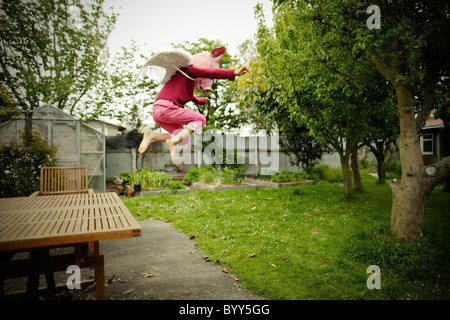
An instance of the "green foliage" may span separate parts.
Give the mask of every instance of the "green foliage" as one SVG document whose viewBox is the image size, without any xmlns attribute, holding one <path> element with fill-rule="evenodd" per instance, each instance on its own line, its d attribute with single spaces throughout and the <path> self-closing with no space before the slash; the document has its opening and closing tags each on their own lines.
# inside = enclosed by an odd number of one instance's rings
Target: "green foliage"
<svg viewBox="0 0 450 320">
<path fill-rule="evenodd" d="M 402 170 L 401 166 L 398 162 L 394 161 L 390 161 L 386 166 L 386 170 L 388 174 L 387 174 L 386 178 L 389 179 L 401 179 L 402 175 Z"/>
<path fill-rule="evenodd" d="M 135 184 L 141 184 L 141 190 L 144 191 L 155 189 L 160 189 L 166 186 L 171 179 L 171 178 L 167 173 L 163 172 L 154 172 L 153 170 L 146 168 L 141 169 L 133 173 L 130 173 L 130 183 Z"/>
<path fill-rule="evenodd" d="M 87 110 L 78 112 L 81 119 L 96 119 L 100 116 L 106 116 L 119 120 L 126 129 L 130 131 L 135 129 L 141 132 L 145 131 L 146 119 L 152 115 L 148 110 L 160 90 L 160 86 L 146 75 L 141 78 L 136 77 L 142 66 L 141 61 L 147 61 L 149 56 L 143 56 L 144 49 L 139 47 L 132 39 L 131 44 L 127 47 L 122 47 L 120 52 L 114 56 L 112 60 L 108 63 L 104 71 L 104 75 L 89 93 L 86 103 Z M 139 57 L 140 61 L 136 61 Z"/>
<path fill-rule="evenodd" d="M 301 181 L 303 180 L 302 173 L 298 172 L 292 172 L 284 171 L 280 173 L 278 173 L 276 174 L 271 176 L 271 181 L 279 183 L 288 182 L 292 182 Z"/>
<path fill-rule="evenodd" d="M 338 168 L 331 168 L 327 165 L 321 165 L 312 169 L 309 173 L 304 171 L 302 172 L 292 172 L 284 171 L 280 173 L 271 176 L 271 180 L 276 183 L 291 182 L 301 181 L 308 180 L 321 181 L 319 180 L 327 181 L 331 183 L 338 183 L 343 182 L 343 178 L 342 169 Z"/>
<path fill-rule="evenodd" d="M 14 142 L 8 145 L 0 146 L 0 178 L 0 197 L 6 197 L 27 196 L 34 192 L 39 190 L 40 186 L 40 167 L 47 166 L 57 166 L 56 147 L 50 146 L 41 138 L 38 133 L 33 133 L 26 144 L 24 135 L 22 135 L 22 143 Z"/>
<path fill-rule="evenodd" d="M 198 168 L 192 167 L 186 174 L 183 180 L 186 184 L 190 185 L 194 182 L 200 181 L 200 177 L 202 173 L 202 172 L 210 170 L 206 167 L 202 167 Z"/>
<path fill-rule="evenodd" d="M 13 101 L 11 92 L 9 92 L 3 84 L 2 77 L 3 76 L 0 72 L 0 123 L 7 121 L 16 117 L 21 114 L 21 112 L 17 102 Z"/>
<path fill-rule="evenodd" d="M 283 1 L 278 4 L 274 17 L 274 28 L 265 27 L 263 12 L 259 6 L 255 11 L 258 22 L 257 48 L 260 55 L 258 64 L 264 77 L 256 78 L 254 91 L 258 92 L 263 86 L 258 83 L 259 78 L 264 82 L 266 90 L 272 96 L 270 106 L 279 112 L 285 109 L 291 119 L 321 142 L 331 146 L 340 155 L 341 166 L 348 167 L 351 153 L 359 147 L 375 138 L 379 139 L 392 136 L 395 132 L 395 93 L 392 87 L 378 74 L 370 60 L 357 51 L 358 41 L 352 38 L 352 32 L 343 32 L 343 26 L 348 24 L 349 12 L 361 15 L 352 24 L 355 28 L 360 25 L 365 27 L 365 23 L 361 23 L 363 8 L 347 1 L 336 3 L 332 2 L 324 4 L 306 1 Z M 344 185 L 346 194 L 351 193 L 351 178 L 345 169 Z M 315 152 L 301 151 L 313 160 L 318 157 L 312 156 Z M 246 92 L 252 93 L 251 82 Z M 300 143 L 299 147 L 304 147 L 306 143 Z M 256 103 L 261 99 L 256 95 Z"/>
<path fill-rule="evenodd" d="M 120 173 L 119 177 L 122 181 L 127 182 L 129 182 L 130 181 L 133 174 L 130 172 L 123 172 L 121 173 Z"/>
<path fill-rule="evenodd" d="M 186 186 L 181 183 L 180 181 L 176 180 L 170 180 L 167 185 L 168 189 L 172 190 L 185 189 L 186 189 Z"/>
<path fill-rule="evenodd" d="M 243 170 L 239 168 L 240 169 L 234 169 L 227 167 L 225 167 L 221 173 L 221 180 L 222 184 L 238 184 L 242 182 L 245 178 L 245 175 Z"/>
<path fill-rule="evenodd" d="M 5 0 L 0 2 L 0 38 L 2 42 L 0 49 L 0 61 L 1 71 L 11 80 L 6 85 L 14 100 L 29 110 L 35 109 L 41 103 L 49 103 L 60 109 L 63 109 L 73 114 L 78 103 L 101 77 L 107 56 L 107 39 L 116 21 L 116 14 L 109 15 L 104 11 L 104 0 L 88 1 L 53 0 L 43 1 L 27 1 Z"/>
<path fill-rule="evenodd" d="M 194 182 L 202 182 L 206 184 L 239 184 L 245 179 L 245 175 L 242 169 L 233 169 L 226 166 L 223 170 L 219 170 L 215 168 L 202 167 L 200 168 L 191 168 L 184 177 L 183 182 L 190 185 Z"/>
</svg>

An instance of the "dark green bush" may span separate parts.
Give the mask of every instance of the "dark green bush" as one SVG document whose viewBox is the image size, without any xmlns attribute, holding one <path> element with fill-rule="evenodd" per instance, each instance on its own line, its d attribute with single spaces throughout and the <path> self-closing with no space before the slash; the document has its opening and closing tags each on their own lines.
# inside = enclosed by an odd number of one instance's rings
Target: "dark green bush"
<svg viewBox="0 0 450 320">
<path fill-rule="evenodd" d="M 40 138 L 39 133 L 33 133 L 25 145 L 24 135 L 21 136 L 21 141 L 12 143 L 8 145 L 0 146 L 0 165 L 2 169 L 0 172 L 0 197 L 5 197 L 28 196 L 35 191 L 38 191 L 40 187 L 40 168 L 44 166 L 57 166 L 56 151 L 56 147 L 47 145 L 47 142 Z"/>
<path fill-rule="evenodd" d="M 176 180 L 170 180 L 167 185 L 167 187 L 171 190 L 186 189 L 186 186 L 181 183 L 180 181 Z"/>
</svg>

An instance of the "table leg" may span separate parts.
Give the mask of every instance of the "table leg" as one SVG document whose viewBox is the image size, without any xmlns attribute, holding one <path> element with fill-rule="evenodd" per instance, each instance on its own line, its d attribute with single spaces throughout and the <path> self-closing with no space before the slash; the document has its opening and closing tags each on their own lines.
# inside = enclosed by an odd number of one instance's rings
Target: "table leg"
<svg viewBox="0 0 450 320">
<path fill-rule="evenodd" d="M 33 298 L 38 298 L 38 291 L 40 274 L 32 274 L 28 276 L 27 287 L 26 289 L 28 294 Z M 33 250 L 30 253 L 30 258 L 31 260 L 35 259 L 50 258 L 50 253 L 48 248 L 43 249 Z M 48 289 L 53 290 L 56 288 L 54 276 L 53 272 L 45 272 L 45 276 L 47 284 Z"/>
<path fill-rule="evenodd" d="M 94 244 L 94 254 L 98 260 L 95 267 L 96 292 L 96 299 L 99 300 L 104 300 L 105 298 L 105 286 L 104 282 L 105 280 L 104 261 L 104 257 L 100 255 L 99 245 L 99 241 L 95 241 Z"/>
</svg>

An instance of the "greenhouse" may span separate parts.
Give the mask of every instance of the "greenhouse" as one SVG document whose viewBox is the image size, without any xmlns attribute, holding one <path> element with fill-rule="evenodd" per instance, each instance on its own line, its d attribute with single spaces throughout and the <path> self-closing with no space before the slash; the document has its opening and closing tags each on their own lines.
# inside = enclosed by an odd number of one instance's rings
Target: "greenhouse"
<svg viewBox="0 0 450 320">
<path fill-rule="evenodd" d="M 43 139 L 47 140 L 49 144 L 57 147 L 58 166 L 88 166 L 89 188 L 91 188 L 96 192 L 105 192 L 105 139 L 103 133 L 91 127 L 84 122 L 69 115 L 59 109 L 48 104 L 33 110 L 32 119 L 32 127 L 33 131 L 39 133 Z M 4 123 L 0 125 L 0 133 L 2 137 L 2 144 L 7 144 L 19 138 L 25 127 L 25 116 L 23 115 L 13 120 Z"/>
</svg>

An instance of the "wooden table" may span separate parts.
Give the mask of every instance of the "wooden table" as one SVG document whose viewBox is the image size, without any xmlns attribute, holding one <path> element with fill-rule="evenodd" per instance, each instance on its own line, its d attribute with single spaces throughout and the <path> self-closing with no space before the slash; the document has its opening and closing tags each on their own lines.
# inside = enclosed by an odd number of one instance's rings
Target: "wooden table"
<svg viewBox="0 0 450 320">
<path fill-rule="evenodd" d="M 37 274 L 37 283 L 41 274 L 46 274 L 48 284 L 54 285 L 48 275 L 53 272 L 66 270 L 69 265 L 77 265 L 81 267 L 95 267 L 97 299 L 104 299 L 104 260 L 99 250 L 99 241 L 113 239 L 140 236 L 141 228 L 116 193 L 96 193 L 92 194 L 82 194 L 4 198 L 0 198 L 0 254 L 7 256 L 22 251 L 28 251 L 36 253 L 34 257 L 31 253 L 31 259 L 2 261 L 0 268 L 1 294 L 3 294 L 3 281 L 7 278 L 22 276 L 26 274 L 34 279 L 27 286 L 27 291 L 34 290 Z M 74 254 L 54 256 L 49 255 L 49 249 L 63 246 L 74 246 Z M 92 244 L 86 249 L 85 243 Z"/>
</svg>

